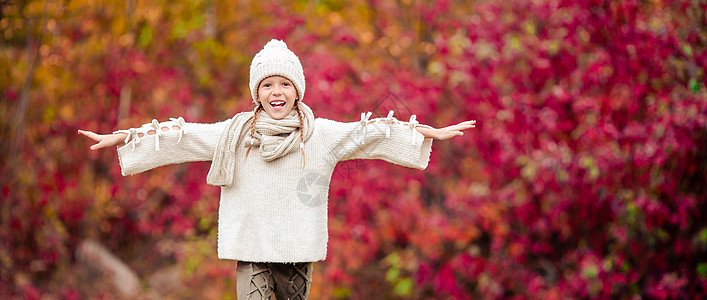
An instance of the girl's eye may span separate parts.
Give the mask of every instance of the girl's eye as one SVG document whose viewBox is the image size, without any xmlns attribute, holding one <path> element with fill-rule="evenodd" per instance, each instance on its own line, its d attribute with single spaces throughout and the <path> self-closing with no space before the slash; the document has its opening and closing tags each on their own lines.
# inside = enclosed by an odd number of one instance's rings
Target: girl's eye
<svg viewBox="0 0 707 300">
<path fill-rule="evenodd" d="M 272 85 L 270 83 L 267 83 L 263 84 L 263 87 L 269 87 Z"/>
<path fill-rule="evenodd" d="M 289 84 L 291 83 L 287 83 L 287 82 L 282 85 L 287 86 L 291 85 Z"/>
</svg>

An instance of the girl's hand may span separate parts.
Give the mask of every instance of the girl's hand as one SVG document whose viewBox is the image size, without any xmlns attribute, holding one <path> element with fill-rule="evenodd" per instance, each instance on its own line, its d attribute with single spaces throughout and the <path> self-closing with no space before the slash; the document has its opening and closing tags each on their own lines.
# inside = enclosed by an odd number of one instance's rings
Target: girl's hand
<svg viewBox="0 0 707 300">
<path fill-rule="evenodd" d="M 465 134 L 461 131 L 472 128 L 475 128 L 476 120 L 470 120 L 468 121 L 462 122 L 455 125 L 448 126 L 443 128 L 436 128 L 416 127 L 417 130 L 427 138 L 431 138 L 439 140 L 447 140 L 453 137 Z"/>
<path fill-rule="evenodd" d="M 127 134 L 122 133 L 114 134 L 107 134 L 103 135 L 94 133 L 90 131 L 78 130 L 78 133 L 87 137 L 97 143 L 90 147 L 91 150 L 97 150 L 105 148 L 123 144 Z"/>
</svg>

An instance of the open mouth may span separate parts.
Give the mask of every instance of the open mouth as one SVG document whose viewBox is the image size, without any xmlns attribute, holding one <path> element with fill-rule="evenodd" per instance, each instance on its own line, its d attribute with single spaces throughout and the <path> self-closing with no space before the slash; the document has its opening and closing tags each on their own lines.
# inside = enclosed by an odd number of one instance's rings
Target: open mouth
<svg viewBox="0 0 707 300">
<path fill-rule="evenodd" d="M 270 102 L 270 105 L 274 107 L 280 107 L 285 105 L 285 101 L 277 100 L 275 101 Z"/>
</svg>

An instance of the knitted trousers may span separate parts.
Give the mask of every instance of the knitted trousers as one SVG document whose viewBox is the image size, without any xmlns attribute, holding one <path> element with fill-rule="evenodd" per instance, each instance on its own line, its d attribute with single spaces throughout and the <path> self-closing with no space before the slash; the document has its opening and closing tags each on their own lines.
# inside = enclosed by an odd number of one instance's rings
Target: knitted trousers
<svg viewBox="0 0 707 300">
<path fill-rule="evenodd" d="M 273 299 L 273 292 L 276 299 L 301 300 L 306 300 L 310 291 L 313 263 L 255 263 L 238 261 L 237 266 L 237 295 L 239 300 Z"/>
</svg>

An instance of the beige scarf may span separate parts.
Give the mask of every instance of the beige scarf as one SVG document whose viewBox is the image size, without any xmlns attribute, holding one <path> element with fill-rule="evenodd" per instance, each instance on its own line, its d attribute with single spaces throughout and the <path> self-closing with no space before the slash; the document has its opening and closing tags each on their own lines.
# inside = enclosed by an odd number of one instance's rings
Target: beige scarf
<svg viewBox="0 0 707 300">
<path fill-rule="evenodd" d="M 245 139 L 244 147 L 250 147 L 252 142 L 253 147 L 259 147 L 262 160 L 271 161 L 286 155 L 300 147 L 300 121 L 296 110 L 292 109 L 288 115 L 282 119 L 278 120 L 271 118 L 264 110 L 259 113 L 255 127 L 254 137 L 250 139 L 250 127 L 253 120 L 254 112 L 244 112 L 237 114 L 229 120 L 227 125 L 220 137 L 207 178 L 207 184 L 219 186 L 228 186 L 232 184 L 235 171 L 236 160 L 235 155 L 236 147 Z M 301 101 L 296 104 L 303 116 L 302 123 L 305 142 L 313 134 L 314 116 L 312 110 Z"/>
</svg>

